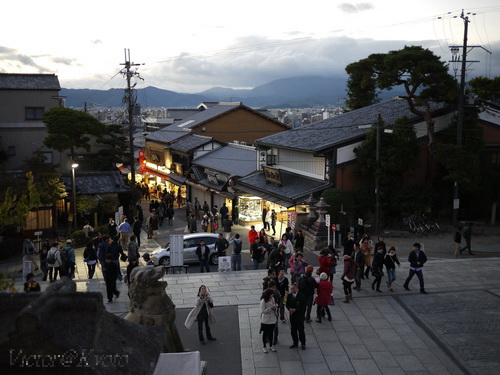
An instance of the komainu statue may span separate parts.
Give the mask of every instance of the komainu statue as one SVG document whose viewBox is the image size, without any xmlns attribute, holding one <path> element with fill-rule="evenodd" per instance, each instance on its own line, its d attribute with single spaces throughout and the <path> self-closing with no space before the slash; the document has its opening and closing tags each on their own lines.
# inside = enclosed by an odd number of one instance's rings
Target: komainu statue
<svg viewBox="0 0 500 375">
<path fill-rule="evenodd" d="M 175 311 L 175 306 L 165 291 L 167 285 L 167 281 L 160 281 L 164 274 L 164 267 L 145 266 L 134 268 L 130 276 L 129 288 L 130 304 L 130 312 L 125 316 L 125 320 L 141 325 L 152 326 L 165 326 L 165 338 L 163 346 L 163 352 L 167 353 L 180 352 L 184 351 L 183 345 L 177 330 L 175 323 L 176 314 Z"/>
</svg>

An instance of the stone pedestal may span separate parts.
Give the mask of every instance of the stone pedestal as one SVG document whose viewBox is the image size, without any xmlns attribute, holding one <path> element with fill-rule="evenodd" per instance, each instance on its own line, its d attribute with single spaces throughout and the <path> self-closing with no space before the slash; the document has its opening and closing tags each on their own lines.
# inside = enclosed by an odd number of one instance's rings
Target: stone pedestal
<svg viewBox="0 0 500 375">
<path fill-rule="evenodd" d="M 309 229 L 304 225 L 301 226 L 302 231 L 305 238 L 305 242 L 304 249 L 312 251 L 318 251 L 323 248 L 328 246 L 328 235 L 326 226 L 323 224 L 319 226 L 317 220 Z"/>
</svg>

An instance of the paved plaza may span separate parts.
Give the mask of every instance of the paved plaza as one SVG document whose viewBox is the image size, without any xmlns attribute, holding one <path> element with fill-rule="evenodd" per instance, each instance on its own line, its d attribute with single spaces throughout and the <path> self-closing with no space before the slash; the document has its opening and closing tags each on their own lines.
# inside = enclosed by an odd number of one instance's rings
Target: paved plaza
<svg viewBox="0 0 500 375">
<path fill-rule="evenodd" d="M 401 266 L 397 270 L 397 279 L 393 293 L 383 288 L 383 294 L 372 291 L 369 284 L 371 280 L 364 280 L 361 291 L 354 291 L 352 303 L 344 304 L 341 282 L 338 273 L 334 279 L 335 306 L 331 307 L 333 320 L 306 324 L 306 350 L 289 349 L 292 342 L 288 324 L 278 322 L 280 331 L 277 352 L 263 353 L 260 333 L 259 304 L 265 270 L 254 271 L 197 273 L 167 275 L 163 278 L 168 282 L 167 292 L 177 307 L 177 325 L 187 349 L 200 351 L 202 359 L 208 362 L 208 374 L 280 375 L 323 374 L 498 374 L 500 366 L 500 261 L 499 234 L 491 234 L 476 243 L 477 256 L 464 256 L 460 259 L 431 255 L 423 270 L 427 295 L 419 294 L 418 279 L 411 280 L 410 291 L 405 291 L 402 285 L 408 273 L 407 253 L 416 238 L 396 239 L 406 243 L 405 250 L 398 250 Z M 185 317 L 194 304 L 200 284 L 206 285 L 214 299 L 214 311 L 220 321 L 211 329 L 217 340 L 204 346 L 198 343 L 196 327 L 188 331 L 183 325 Z M 78 291 L 98 291 L 105 294 L 105 287 L 100 269 L 96 270 L 96 278 L 88 281 L 82 257 L 82 249 L 77 249 L 77 272 L 75 280 Z M 107 310 L 122 317 L 128 312 L 127 285 L 119 282 L 120 298 L 115 302 L 105 305 Z M 17 277 L 17 285 L 22 291 L 22 281 L 20 277 L 20 260 L 0 262 L 0 272 L 14 273 Z M 430 237 L 425 251 L 438 247 L 443 238 L 436 237 L 433 243 Z M 143 237 L 145 248 L 151 250 L 159 246 Z M 387 238 L 387 242 L 390 246 L 392 239 Z"/>
</svg>

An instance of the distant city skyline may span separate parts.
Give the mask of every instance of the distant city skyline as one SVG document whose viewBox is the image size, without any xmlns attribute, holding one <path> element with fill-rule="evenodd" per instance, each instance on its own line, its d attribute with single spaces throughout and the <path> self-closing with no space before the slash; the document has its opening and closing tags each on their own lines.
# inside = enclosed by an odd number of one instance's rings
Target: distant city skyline
<svg viewBox="0 0 500 375">
<path fill-rule="evenodd" d="M 353 2 L 312 0 L 306 3 L 297 1 L 256 1 L 245 3 L 223 0 L 206 3 L 190 0 L 175 3 L 146 0 L 141 2 L 89 0 L 81 4 L 58 0 L 43 2 L 29 0 L 5 4 L 3 9 L 5 16 L 0 27 L 2 38 L 0 45 L 0 73 L 56 73 L 63 88 L 107 89 L 124 87 L 124 79 L 119 73 L 125 58 L 124 49 L 130 49 L 132 63 L 144 63 L 136 68 L 144 80 L 136 80 L 138 89 L 150 86 L 179 92 L 196 93 L 213 87 L 250 88 L 278 79 L 299 76 L 313 76 L 340 77 L 345 75 L 345 66 L 374 53 L 383 53 L 410 45 L 420 45 L 430 49 L 445 61 L 451 60 L 450 45 L 462 45 L 464 24 L 460 17 L 461 8 L 470 13 L 468 45 L 480 45 L 490 51 L 492 55 L 479 48 L 473 49 L 467 59 L 480 61 L 469 66 L 469 77 L 480 75 L 492 77 L 500 75 L 500 7 L 496 1 L 480 0 L 473 2 L 444 0 L 401 3 L 395 0 Z"/>
</svg>

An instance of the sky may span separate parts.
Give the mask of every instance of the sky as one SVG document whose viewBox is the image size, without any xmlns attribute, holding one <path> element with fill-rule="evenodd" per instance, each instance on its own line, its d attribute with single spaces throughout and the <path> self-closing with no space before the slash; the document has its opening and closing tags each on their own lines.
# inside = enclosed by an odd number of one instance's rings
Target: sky
<svg viewBox="0 0 500 375">
<path fill-rule="evenodd" d="M 470 50 L 467 59 L 481 61 L 468 65 L 468 78 L 481 75 L 491 78 L 500 75 L 500 7 L 497 0 L 425 0 L 406 2 L 398 0 L 366 0 L 350 2 L 331 0 L 266 0 L 241 1 L 217 0 L 141 1 L 89 0 L 82 2 L 62 0 L 8 0 L 2 7 L 3 18 L 0 27 L 0 73 L 56 73 L 63 88 L 86 88 L 100 90 L 124 87 L 126 83 L 121 71 L 127 49 L 141 79 L 133 78 L 137 88 L 152 86 L 177 92 L 196 93 L 213 87 L 250 88 L 278 79 L 299 76 L 345 77 L 345 65 L 364 58 L 373 53 L 384 53 L 402 48 L 406 45 L 419 45 L 430 49 L 445 62 L 452 60 L 450 45 L 463 46 L 464 21 L 459 17 L 463 8 L 469 21 L 468 45 L 482 46 Z M 450 62 L 450 73 L 455 75 L 454 64 Z"/>
</svg>

